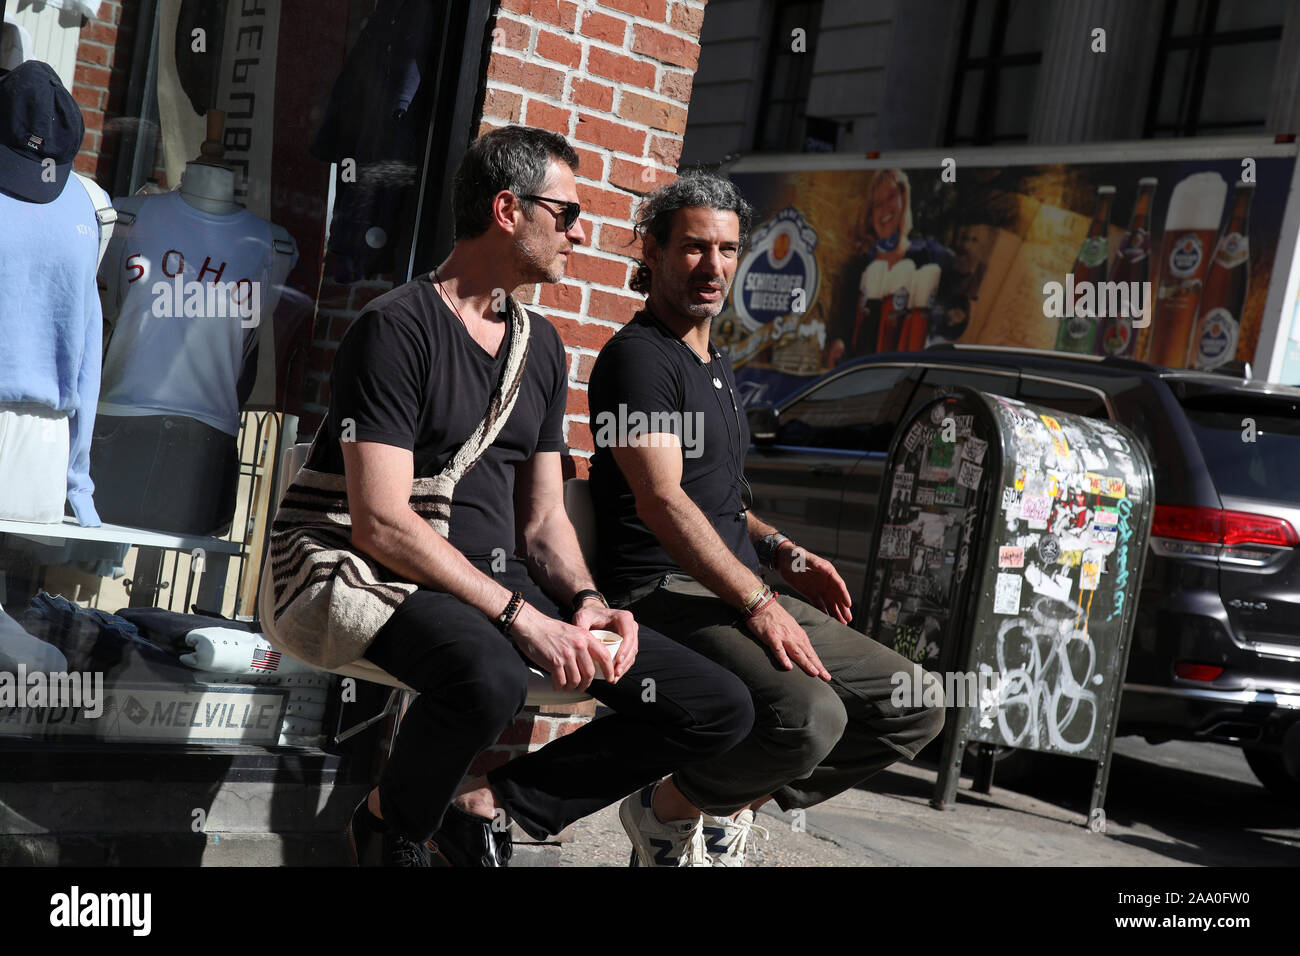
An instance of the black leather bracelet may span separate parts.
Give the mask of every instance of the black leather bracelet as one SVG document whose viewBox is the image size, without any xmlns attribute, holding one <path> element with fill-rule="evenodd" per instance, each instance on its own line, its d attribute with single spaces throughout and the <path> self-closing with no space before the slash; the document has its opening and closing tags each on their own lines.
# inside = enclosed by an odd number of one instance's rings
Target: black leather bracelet
<svg viewBox="0 0 1300 956">
<path fill-rule="evenodd" d="M 574 596 L 572 600 L 572 608 L 575 615 L 587 598 L 593 597 L 599 600 L 605 607 L 609 607 L 608 603 L 604 596 L 597 590 L 589 588 L 585 588 L 578 591 Z"/>
<path fill-rule="evenodd" d="M 501 633 L 508 636 L 509 629 L 525 603 L 525 599 L 521 592 L 515 591 L 503 612 L 495 618 L 494 622 Z"/>
</svg>

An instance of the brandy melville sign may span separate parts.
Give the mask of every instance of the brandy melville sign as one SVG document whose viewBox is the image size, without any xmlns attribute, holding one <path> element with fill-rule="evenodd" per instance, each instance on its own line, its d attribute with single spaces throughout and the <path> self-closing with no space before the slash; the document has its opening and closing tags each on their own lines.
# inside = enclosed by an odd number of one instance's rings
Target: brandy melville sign
<svg viewBox="0 0 1300 956">
<path fill-rule="evenodd" d="M 224 685 L 171 686 L 151 684 L 118 684 L 107 689 L 95 720 L 76 706 L 49 706 L 38 708 L 5 707 L 0 696 L 0 736 L 75 737 L 95 737 L 99 739 L 143 742 L 277 744 L 288 695 L 286 690 L 273 687 L 236 687 Z"/>
</svg>

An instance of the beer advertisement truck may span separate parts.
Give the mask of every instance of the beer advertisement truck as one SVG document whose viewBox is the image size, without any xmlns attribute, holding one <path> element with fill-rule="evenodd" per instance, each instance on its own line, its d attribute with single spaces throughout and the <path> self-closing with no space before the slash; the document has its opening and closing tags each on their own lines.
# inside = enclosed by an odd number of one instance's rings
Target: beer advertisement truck
<svg viewBox="0 0 1300 956">
<path fill-rule="evenodd" d="M 775 403 L 836 365 L 858 356 L 949 343 L 1043 349 L 1134 358 L 1174 368 L 1219 369 L 1275 382 L 1300 383 L 1300 264 L 1297 260 L 1296 145 L 1293 138 L 1226 138 L 1185 143 L 1124 143 L 867 154 L 754 155 L 731 160 L 722 167 L 756 209 L 754 223 L 727 309 L 714 321 L 714 342 L 730 350 L 746 404 Z"/>
</svg>

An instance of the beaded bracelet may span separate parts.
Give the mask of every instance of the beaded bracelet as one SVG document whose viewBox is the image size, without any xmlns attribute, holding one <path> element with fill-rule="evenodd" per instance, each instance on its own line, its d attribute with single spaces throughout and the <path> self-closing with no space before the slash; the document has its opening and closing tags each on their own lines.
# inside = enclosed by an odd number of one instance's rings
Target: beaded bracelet
<svg viewBox="0 0 1300 956">
<path fill-rule="evenodd" d="M 508 636 L 509 629 L 525 603 L 525 599 L 521 592 L 515 591 L 503 611 L 495 620 L 496 626 L 501 633 Z"/>
</svg>

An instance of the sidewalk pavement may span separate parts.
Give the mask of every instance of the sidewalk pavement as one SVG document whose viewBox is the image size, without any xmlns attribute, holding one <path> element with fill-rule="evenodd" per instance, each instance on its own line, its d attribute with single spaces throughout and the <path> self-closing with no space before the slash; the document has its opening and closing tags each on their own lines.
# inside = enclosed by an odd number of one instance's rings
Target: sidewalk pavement
<svg viewBox="0 0 1300 956">
<path fill-rule="evenodd" d="M 937 772 L 931 767 L 900 762 L 872 779 L 869 790 L 853 789 L 805 812 L 804 829 L 796 829 L 794 817 L 769 804 L 756 820 L 770 832 L 766 841 L 756 832 L 750 839 L 749 865 L 765 867 L 816 866 L 1160 866 L 1196 864 L 1158 851 L 1164 836 L 1139 823 L 1127 826 L 1109 820 L 1105 835 L 1086 830 L 1084 814 L 997 786 L 987 796 L 970 792 L 970 778 L 963 778 L 955 806 L 943 812 L 929 806 Z M 575 824 L 573 840 L 548 853 L 544 863 L 527 850 L 515 865 L 627 866 L 631 846 L 618 820 L 616 804 Z"/>
</svg>

